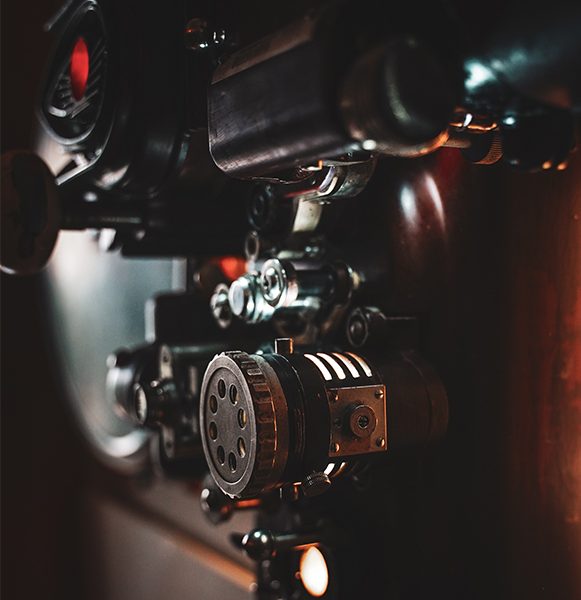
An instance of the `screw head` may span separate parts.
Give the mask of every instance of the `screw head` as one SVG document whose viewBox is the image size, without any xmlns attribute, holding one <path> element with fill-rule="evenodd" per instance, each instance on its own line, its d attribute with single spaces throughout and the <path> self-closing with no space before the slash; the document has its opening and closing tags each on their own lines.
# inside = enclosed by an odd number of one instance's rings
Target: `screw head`
<svg viewBox="0 0 581 600">
<path fill-rule="evenodd" d="M 332 443 L 330 448 L 332 453 L 338 453 L 340 449 L 340 447 L 339 443 L 334 442 L 333 445 Z"/>
<path fill-rule="evenodd" d="M 352 410 L 349 419 L 349 428 L 354 435 L 359 438 L 369 438 L 377 425 L 377 418 L 372 408 L 366 405 L 359 405 Z"/>
<path fill-rule="evenodd" d="M 262 272 L 261 283 L 265 299 L 270 303 L 275 303 L 279 300 L 283 293 L 284 283 L 280 273 L 272 266 L 270 266 Z"/>
<path fill-rule="evenodd" d="M 385 447 L 385 438 L 382 437 L 378 437 L 375 441 L 377 447 L 381 448 Z"/>
<path fill-rule="evenodd" d="M 384 393 L 382 389 L 379 389 L 375 391 L 375 397 L 379 399 L 383 399 L 384 397 Z"/>
<path fill-rule="evenodd" d="M 260 283 L 262 294 L 267 303 L 274 308 L 289 306 L 296 300 L 299 291 L 295 272 L 293 266 L 289 263 L 283 262 L 278 259 L 269 259 L 264 264 L 261 270 L 260 277 Z"/>
</svg>

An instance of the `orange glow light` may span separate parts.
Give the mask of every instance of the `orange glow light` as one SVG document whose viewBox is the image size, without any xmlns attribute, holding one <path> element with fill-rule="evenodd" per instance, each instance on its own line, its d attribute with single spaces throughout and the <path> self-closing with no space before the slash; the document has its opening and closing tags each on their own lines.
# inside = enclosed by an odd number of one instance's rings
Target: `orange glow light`
<svg viewBox="0 0 581 600">
<path fill-rule="evenodd" d="M 231 280 L 235 280 L 246 272 L 246 260 L 240 257 L 230 256 L 219 258 L 219 266 L 222 271 L 227 278 Z"/>
<path fill-rule="evenodd" d="M 321 551 L 316 546 L 312 546 L 304 551 L 300 559 L 300 564 L 299 575 L 304 587 L 309 594 L 314 597 L 321 597 L 326 593 L 329 582 L 329 575 L 326 561 Z"/>
</svg>

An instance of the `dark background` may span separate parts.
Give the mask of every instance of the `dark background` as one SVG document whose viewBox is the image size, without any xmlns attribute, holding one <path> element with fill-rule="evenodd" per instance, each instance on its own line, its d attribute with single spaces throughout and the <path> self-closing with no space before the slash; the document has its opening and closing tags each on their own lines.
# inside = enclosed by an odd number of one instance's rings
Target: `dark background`
<svg viewBox="0 0 581 600">
<path fill-rule="evenodd" d="M 2 499 L 2 598 L 66 598 L 79 596 L 81 553 L 79 508 L 87 457 L 66 412 L 57 374 L 52 364 L 53 352 L 47 335 L 43 299 L 42 276 L 20 278 L 7 276 L 2 272 L 0 283 L 1 293 L 1 421 Z M 2 1 L 1 30 L 1 150 L 31 148 L 34 137 L 33 112 L 37 89 L 50 44 L 50 35 L 43 31 L 43 24 L 61 3 L 55 0 L 28 3 L 15 0 Z"/>
<path fill-rule="evenodd" d="M 579 525 L 581 521 L 579 419 L 579 362 L 581 343 L 579 288 L 581 194 L 579 153 L 565 173 L 522 175 L 503 170 L 471 171 L 471 186 L 458 200 L 459 224 L 475 235 L 470 246 L 458 243 L 454 249 L 469 277 L 459 280 L 450 294 L 455 303 L 446 309 L 449 319 L 435 322 L 434 339 L 450 351 L 440 359 L 452 363 L 450 381 L 457 384 L 454 391 L 455 439 L 450 438 L 449 488 L 459 492 L 449 499 L 448 512 L 455 518 L 441 527 L 452 539 L 459 566 L 446 564 L 453 580 L 467 583 L 466 598 L 480 596 L 510 598 L 577 598 L 580 584 Z M 1 275 L 2 579 L 3 598 L 82 598 L 85 559 L 82 502 L 92 464 L 66 413 L 60 382 L 52 361 L 54 354 L 47 335 L 42 277 L 12 278 Z M 41 26 L 61 2 L 24 3 L 20 0 L 2 1 L 1 150 L 31 147 L 33 138 L 33 106 L 50 39 Z M 437 277 L 417 279 L 428 286 Z"/>
</svg>

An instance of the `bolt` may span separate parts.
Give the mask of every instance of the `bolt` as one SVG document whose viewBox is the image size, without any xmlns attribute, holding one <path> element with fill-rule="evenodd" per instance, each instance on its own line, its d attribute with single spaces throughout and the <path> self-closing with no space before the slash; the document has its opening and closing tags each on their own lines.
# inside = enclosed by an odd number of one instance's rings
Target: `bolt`
<svg viewBox="0 0 581 600">
<path fill-rule="evenodd" d="M 355 407 L 349 418 L 349 426 L 352 433 L 359 438 L 369 438 L 377 425 L 377 418 L 372 408 L 366 405 L 360 405 Z"/>
<path fill-rule="evenodd" d="M 296 300 L 299 292 L 296 276 L 293 266 L 289 263 L 284 263 L 277 259 L 269 259 L 263 265 L 260 276 L 260 283 L 263 296 L 267 303 L 274 308 L 289 306 Z"/>
</svg>

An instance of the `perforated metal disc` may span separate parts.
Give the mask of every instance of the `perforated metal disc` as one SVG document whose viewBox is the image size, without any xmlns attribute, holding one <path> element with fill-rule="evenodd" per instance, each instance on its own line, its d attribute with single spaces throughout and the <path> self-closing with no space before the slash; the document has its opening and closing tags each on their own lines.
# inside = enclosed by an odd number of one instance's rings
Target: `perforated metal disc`
<svg viewBox="0 0 581 600">
<path fill-rule="evenodd" d="M 273 370 L 262 358 L 241 352 L 228 352 L 215 357 L 208 367 L 203 379 L 200 408 L 200 418 L 203 447 L 211 473 L 219 487 L 228 495 L 239 497 L 251 497 L 275 485 L 285 465 L 288 452 L 288 418 L 285 399 L 279 382 Z"/>
</svg>

